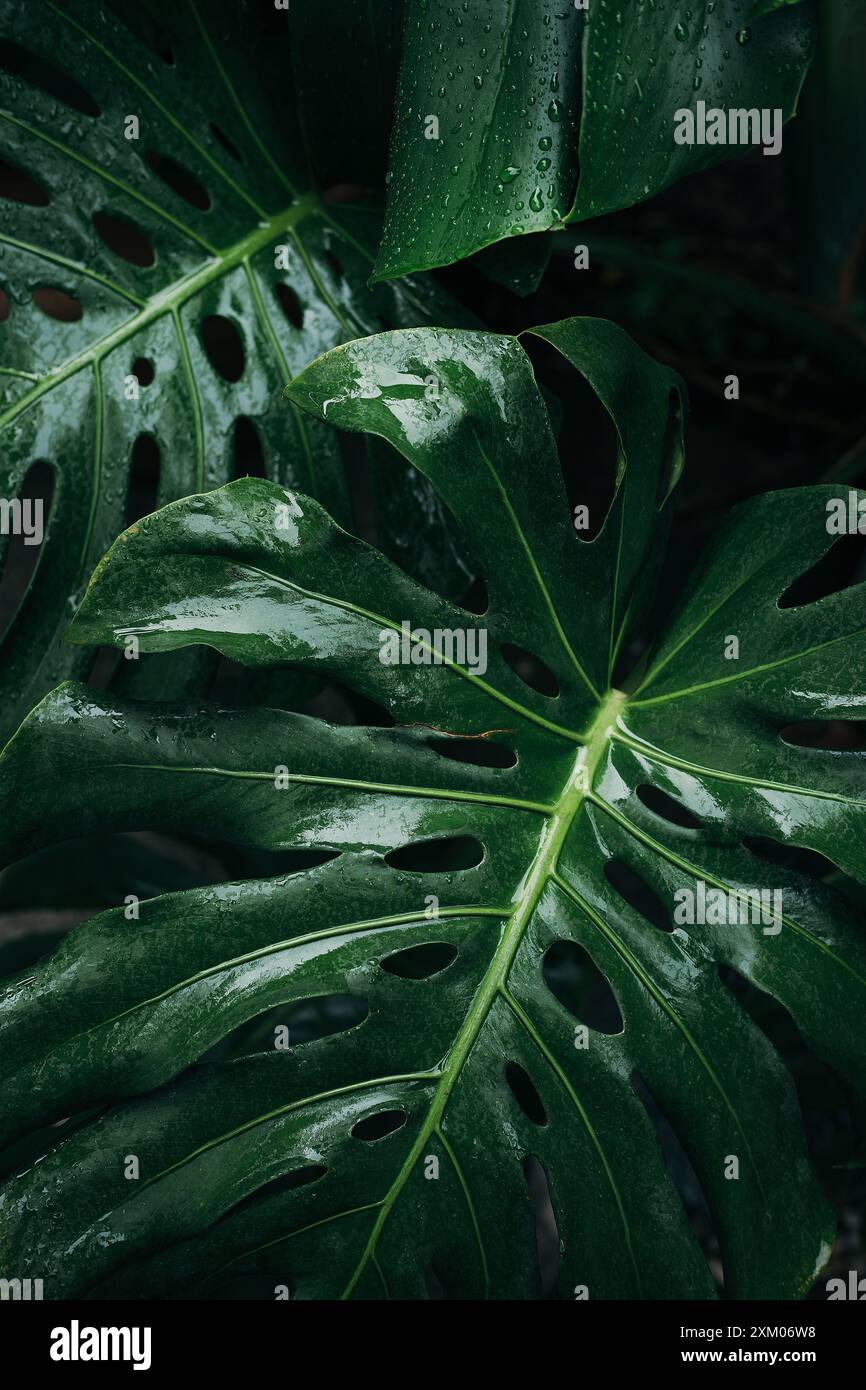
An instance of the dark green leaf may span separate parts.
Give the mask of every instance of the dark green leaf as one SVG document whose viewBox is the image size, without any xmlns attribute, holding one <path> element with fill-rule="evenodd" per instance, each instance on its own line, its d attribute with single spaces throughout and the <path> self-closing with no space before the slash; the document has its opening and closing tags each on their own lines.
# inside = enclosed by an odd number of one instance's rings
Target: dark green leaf
<svg viewBox="0 0 866 1390">
<path fill-rule="evenodd" d="M 86 0 L 17 4 L 1 0 L 0 119 L 6 175 L 0 200 L 1 285 L 12 305 L 0 339 L 0 497 L 16 498 L 36 461 L 47 462 L 55 484 L 38 566 L 3 638 L 0 743 L 58 678 L 87 673 L 93 654 L 75 651 L 60 640 L 93 565 L 129 519 L 167 501 L 254 469 L 257 452 L 265 475 L 318 496 L 344 521 L 349 515 L 337 437 L 278 400 L 286 379 L 334 342 L 385 327 L 455 319 L 455 307 L 432 285 L 404 282 L 383 294 L 366 290 L 380 227 L 375 212 L 319 201 L 307 165 L 308 148 L 318 172 L 334 180 L 337 152 L 325 145 L 343 126 L 324 126 L 311 69 L 329 51 L 329 88 L 337 81 L 337 63 L 361 74 L 374 61 L 387 62 L 387 34 L 341 1 L 339 15 L 309 6 L 296 16 L 239 3 L 117 4 L 113 10 Z M 368 100 L 350 124 L 365 147 L 382 123 Z M 132 465 L 143 440 L 150 464 L 143 485 Z M 360 178 L 356 149 L 347 147 L 344 180 Z M 342 24 L 343 43 L 329 43 L 331 17 Z"/>
<path fill-rule="evenodd" d="M 802 6 L 746 26 L 754 0 L 723 0 L 688 11 L 670 0 L 636 0 L 630 4 L 592 3 L 586 11 L 556 0 L 480 0 L 462 7 L 442 0 L 419 0 L 408 5 L 391 152 L 388 209 L 376 273 L 380 278 L 454 262 L 502 238 L 604 214 L 640 202 L 685 176 L 731 155 L 728 145 L 676 145 L 674 113 L 704 100 L 707 107 L 780 108 L 785 119 L 793 114 L 809 56 L 809 14 Z"/>
<path fill-rule="evenodd" d="M 646 600 L 681 457 L 670 402 L 678 382 L 609 324 L 580 318 L 536 331 L 588 379 L 614 421 L 622 449 L 613 501 L 592 543 L 575 534 L 541 397 L 522 346 L 511 337 L 431 330 L 387 334 L 334 349 L 290 386 L 293 401 L 334 424 L 384 437 L 433 483 L 467 538 L 486 581 L 490 606 L 480 619 L 426 590 L 336 525 L 315 501 L 261 480 L 246 480 L 168 507 L 121 537 L 98 570 L 72 631 L 77 641 L 123 642 L 133 633 L 147 651 L 205 642 L 253 667 L 288 662 L 335 675 L 391 712 L 395 728 L 339 728 L 279 710 L 133 704 L 67 683 L 34 710 L 0 761 L 0 794 L 17 809 L 2 838 L 8 860 L 73 833 L 152 826 L 272 849 L 313 849 L 339 856 L 304 872 L 167 895 L 143 904 L 138 924 L 109 911 L 74 931 L 51 960 L 0 998 L 5 1138 L 93 1106 L 111 1106 L 2 1188 L 2 1266 L 46 1279 L 50 1295 L 269 1297 L 283 1284 L 297 1297 L 423 1298 L 428 1266 L 452 1297 L 532 1298 L 541 1292 L 526 1174 L 536 1161 L 547 1176 L 559 1245 L 552 1290 L 558 1297 L 710 1297 L 715 1286 L 663 1162 L 655 1125 L 673 1129 L 708 1203 L 730 1297 L 799 1296 L 828 1259 L 833 1217 L 809 1167 L 793 1082 L 778 1052 L 737 996 L 738 979 L 788 1010 L 809 1049 L 862 1091 L 865 952 L 861 919 L 818 872 L 790 867 L 793 847 L 821 855 L 863 883 L 863 753 L 811 746 L 782 732 L 792 723 L 863 716 L 863 584 L 798 608 L 785 599 L 792 582 L 828 550 L 828 487 L 765 495 L 739 509 L 692 580 L 656 649 L 622 688 L 609 684 L 615 656 Z M 353 996 L 340 1033 L 186 1071 L 233 1028 L 298 1001 Z M 484 672 L 431 636 L 444 662 L 383 665 L 379 651 L 404 621 L 415 629 L 484 630 L 488 646 Z M 586 993 L 544 974 L 550 948 L 613 992 L 604 1016 L 585 1012 Z M 726 923 L 675 921 L 674 905 L 700 885 L 728 893 Z M 739 921 L 750 891 L 782 892 L 779 921 Z M 521 678 L 538 669 L 516 647 L 545 664 L 560 692 L 545 696 Z M 123 1177 L 128 1154 L 140 1158 L 140 1180 Z"/>
</svg>

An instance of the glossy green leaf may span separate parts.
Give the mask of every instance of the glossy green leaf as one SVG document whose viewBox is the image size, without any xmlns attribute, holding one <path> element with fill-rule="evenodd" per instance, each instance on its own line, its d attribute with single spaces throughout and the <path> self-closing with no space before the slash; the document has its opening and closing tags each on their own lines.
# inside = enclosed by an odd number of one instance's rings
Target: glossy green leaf
<svg viewBox="0 0 866 1390">
<path fill-rule="evenodd" d="M 57 954 L 0 996 L 3 1140 L 65 1116 L 84 1115 L 79 1128 L 0 1190 L 2 1265 L 45 1280 L 49 1296 L 201 1297 L 424 1298 L 431 1270 L 450 1297 L 713 1297 L 714 1283 L 666 1168 L 655 1125 L 667 1121 L 689 1159 L 718 1237 L 729 1297 L 794 1297 L 805 1292 L 829 1255 L 834 1219 L 809 1166 L 794 1085 L 775 1047 L 738 1000 L 745 979 L 853 1089 L 863 1088 L 864 923 L 817 872 L 789 868 L 792 846 L 822 855 L 857 882 L 866 880 L 862 752 L 805 746 L 784 731 L 793 723 L 863 717 L 863 584 L 798 607 L 790 586 L 833 545 L 825 487 L 760 496 L 737 510 L 692 579 L 655 650 L 617 687 L 610 673 L 647 600 L 682 454 L 676 428 L 679 383 L 608 323 L 580 318 L 535 330 L 587 379 L 610 414 L 621 445 L 613 499 L 594 541 L 575 532 L 542 399 L 521 342 L 488 334 L 434 330 L 384 334 L 330 351 L 290 385 L 291 400 L 333 424 L 385 438 L 432 482 L 466 537 L 486 581 L 489 607 L 479 617 L 437 596 L 340 528 L 314 500 L 262 480 L 243 480 L 165 508 L 122 536 L 99 568 L 71 631 L 76 642 L 139 640 L 144 652 L 203 642 L 254 667 L 290 662 L 338 677 L 391 713 L 395 727 L 335 727 L 278 709 L 134 704 L 66 683 L 34 710 L 0 760 L 0 795 L 16 809 L 1 837 L 6 861 L 68 836 L 144 827 L 335 856 L 306 871 L 153 898 L 134 924 L 115 909 L 74 930 Z M 293 1004 L 338 995 L 355 1001 L 340 1032 L 280 1049 Z M 546 1175 L 558 1238 L 551 1280 L 542 1286 L 527 1178 L 536 1163 Z M 194 1069 L 219 1039 L 252 1018 L 264 1021 L 259 1051 Z M 700 888 L 727 892 L 728 922 L 674 920 L 676 907 Z M 414 663 L 390 665 L 379 657 L 405 621 L 416 634 Z M 749 893 L 782 893 L 778 917 L 740 921 Z M 443 633 L 486 634 L 486 663 L 463 659 Z M 538 691 L 531 657 L 549 668 L 560 693 Z M 571 985 L 557 984 L 556 960 L 572 962 Z M 128 1154 L 139 1157 L 140 1180 L 123 1178 Z"/>
<path fill-rule="evenodd" d="M 407 6 L 403 56 L 395 108 L 387 214 L 376 274 L 379 279 L 456 261 L 504 237 L 542 230 L 625 208 L 738 151 L 726 145 L 679 145 L 674 142 L 675 112 L 704 100 L 707 107 L 780 109 L 785 119 L 793 114 L 809 56 L 810 14 L 801 6 L 747 25 L 754 0 L 723 0 L 685 12 L 678 0 L 634 0 L 630 4 L 592 3 L 586 10 L 553 0 L 477 0 L 468 6 L 440 0 L 411 0 Z"/>
<path fill-rule="evenodd" d="M 344 0 L 297 16 L 240 3 L 167 3 L 101 5 L 87 0 L 39 0 L 23 5 L 0 2 L 0 131 L 7 174 L 0 203 L 0 285 L 10 309 L 0 329 L 0 497 L 17 498 L 37 460 L 51 467 L 54 492 L 35 573 L 0 647 L 0 742 L 41 695 L 65 675 L 85 675 L 93 658 L 60 640 L 93 566 L 122 528 L 137 497 L 133 464 L 143 440 L 158 463 L 158 504 L 254 470 L 256 452 L 266 476 L 316 495 L 343 520 L 349 515 L 337 437 L 278 400 L 286 379 L 335 342 L 385 327 L 466 320 L 437 288 L 418 280 L 372 293 L 366 288 L 381 225 L 375 212 L 319 200 L 308 165 L 330 180 L 341 157 L 344 184 L 367 176 L 358 151 L 381 143 L 382 112 L 353 93 L 377 64 L 394 61 L 388 26 Z M 318 105 L 324 79 L 355 103 L 352 140 L 330 148 L 343 129 L 326 126 Z M 334 22 L 345 42 L 327 43 Z M 9 540 L 0 536 L 0 564 Z"/>
</svg>

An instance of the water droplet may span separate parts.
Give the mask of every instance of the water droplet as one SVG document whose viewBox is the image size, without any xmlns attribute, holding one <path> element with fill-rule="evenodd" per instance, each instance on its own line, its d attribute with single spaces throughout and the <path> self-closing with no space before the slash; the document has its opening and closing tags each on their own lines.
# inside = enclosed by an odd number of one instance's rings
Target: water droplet
<svg viewBox="0 0 866 1390">
<path fill-rule="evenodd" d="M 540 137 L 538 144 L 539 149 L 546 151 L 552 149 L 552 138 L 548 136 Z"/>
<path fill-rule="evenodd" d="M 555 99 L 550 102 L 548 109 L 548 116 L 551 121 L 558 122 L 562 119 L 562 104 Z"/>
<path fill-rule="evenodd" d="M 499 170 L 498 179 L 504 184 L 512 182 L 521 172 L 519 167 L 508 165 Z"/>
<path fill-rule="evenodd" d="M 743 27 L 737 34 L 737 41 L 741 46 L 745 46 L 750 40 L 752 36 L 752 30 L 748 27 Z"/>
<path fill-rule="evenodd" d="M 540 172 L 545 172 L 551 167 L 551 159 L 545 157 L 537 162 L 536 169 Z"/>
<path fill-rule="evenodd" d="M 530 199 L 529 204 L 530 208 L 535 212 L 540 212 L 544 209 L 544 204 L 540 187 L 536 187 Z"/>
<path fill-rule="evenodd" d="M 678 21 L 675 26 L 674 32 L 676 39 L 682 42 L 688 39 L 688 28 L 680 21 Z"/>
</svg>

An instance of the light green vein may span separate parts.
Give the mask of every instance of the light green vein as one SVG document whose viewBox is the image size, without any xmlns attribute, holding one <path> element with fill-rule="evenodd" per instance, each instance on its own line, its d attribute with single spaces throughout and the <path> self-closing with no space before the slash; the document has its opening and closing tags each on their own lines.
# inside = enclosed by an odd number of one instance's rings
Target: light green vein
<svg viewBox="0 0 866 1390">
<path fill-rule="evenodd" d="M 485 1298 L 489 1297 L 490 1281 L 489 1267 L 476 1210 L 469 1187 L 455 1152 L 440 1126 L 438 1124 L 434 1131 L 450 1160 L 465 1198 L 477 1244 L 481 1263 L 484 1282 Z"/>
<path fill-rule="evenodd" d="M 310 774 L 281 773 L 288 782 L 333 787 L 387 794 L 478 803 L 493 806 L 527 810 L 546 815 L 552 810 L 544 803 L 445 788 L 416 787 Z M 103 768 L 152 771 L 201 775 L 213 775 L 274 782 L 275 773 L 194 765 L 125 763 L 127 762 L 98 765 Z"/>
<path fill-rule="evenodd" d="M 739 890 L 692 864 L 643 831 L 624 815 L 594 793 L 590 793 L 587 798 L 619 823 L 635 838 L 695 879 L 701 879 L 733 895 L 739 900 L 747 903 L 751 901 L 748 893 Z M 866 981 L 829 946 L 787 915 L 781 913 L 779 920 L 795 934 L 831 958 L 839 967 L 847 972 L 861 985 L 866 986 Z"/>
<path fill-rule="evenodd" d="M 612 734 L 612 738 L 631 748 L 650 761 L 673 767 L 699 775 L 733 783 L 756 787 L 760 790 L 776 791 L 835 801 L 845 804 L 866 807 L 866 798 L 859 799 L 842 794 L 793 784 L 782 783 L 696 764 L 659 750 L 618 730 Z"/>
<path fill-rule="evenodd" d="M 528 542 L 510 499 L 492 462 L 485 450 L 477 431 L 473 424 L 472 429 L 479 453 L 489 472 L 499 493 L 521 547 L 525 554 L 532 574 L 552 621 L 556 634 L 572 665 L 597 703 L 601 703 L 601 697 L 578 660 L 565 633 L 548 589 L 545 583 L 534 554 Z"/>
</svg>

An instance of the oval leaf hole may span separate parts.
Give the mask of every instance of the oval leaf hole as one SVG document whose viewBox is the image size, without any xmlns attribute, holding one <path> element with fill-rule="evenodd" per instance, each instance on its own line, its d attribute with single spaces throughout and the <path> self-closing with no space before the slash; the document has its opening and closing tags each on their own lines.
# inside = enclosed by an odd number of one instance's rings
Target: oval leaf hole
<svg viewBox="0 0 866 1390">
<path fill-rule="evenodd" d="M 783 727 L 780 731 L 780 738 L 786 743 L 795 747 L 812 748 L 830 751 L 847 752 L 866 750 L 866 721 L 805 721 Z"/>
<path fill-rule="evenodd" d="M 559 684 L 552 670 L 540 659 L 514 644 L 504 643 L 500 648 L 503 658 L 522 682 L 530 688 L 543 695 L 556 698 L 560 692 Z"/>
<path fill-rule="evenodd" d="M 551 1199 L 547 1174 L 540 1160 L 533 1155 L 527 1155 L 522 1165 L 528 1191 L 534 1209 L 538 1266 L 543 1298 L 554 1296 L 557 1286 L 560 1260 L 560 1246 L 557 1222 Z"/>
<path fill-rule="evenodd" d="M 342 278 L 345 272 L 341 261 L 335 252 L 328 247 L 324 252 L 324 258 L 330 268 L 337 278 Z"/>
<path fill-rule="evenodd" d="M 144 153 L 144 160 L 165 185 L 192 206 L 202 211 L 208 210 L 211 206 L 211 199 L 206 189 L 192 173 L 170 157 L 151 150 Z"/>
<path fill-rule="evenodd" d="M 93 215 L 93 222 L 97 232 L 109 250 L 132 265 L 144 268 L 152 266 L 156 258 L 153 248 L 142 231 L 129 221 L 109 213 L 99 212 Z"/>
<path fill-rule="evenodd" d="M 39 56 L 8 40 L 0 40 L 0 69 L 38 88 L 64 105 L 94 119 L 100 116 L 101 110 L 88 91 L 66 72 L 46 62 Z"/>
<path fill-rule="evenodd" d="M 0 159 L 0 197 L 9 201 L 30 206 L 41 207 L 47 206 L 51 202 L 49 193 L 29 175 Z"/>
<path fill-rule="evenodd" d="M 659 929 L 669 933 L 674 929 L 669 914 L 653 889 L 633 870 L 620 860 L 611 859 L 604 866 L 605 876 L 615 890 L 631 907 Z"/>
<path fill-rule="evenodd" d="M 624 1031 L 623 1019 L 615 996 L 608 981 L 584 948 L 575 942 L 563 939 L 553 943 L 546 952 L 542 964 L 543 979 L 548 988 L 558 1001 L 576 1018 L 588 1027 L 605 1034 L 618 1034 Z"/>
<path fill-rule="evenodd" d="M 794 845 L 784 844 L 767 837 L 743 836 L 742 845 L 757 858 L 766 863 L 776 865 L 788 870 L 808 875 L 817 879 L 822 879 L 835 872 L 835 867 L 830 860 L 817 852 Z"/>
<path fill-rule="evenodd" d="M 209 360 L 215 371 L 225 380 L 232 383 L 237 382 L 243 374 L 245 365 L 245 356 L 243 342 L 237 326 L 229 319 L 222 315 L 213 314 L 205 317 L 201 325 L 202 342 Z"/>
<path fill-rule="evenodd" d="M 327 1165 L 311 1164 L 279 1177 L 265 1184 L 223 1213 L 221 1220 L 225 1220 L 228 1215 L 235 1215 L 264 1200 L 315 1183 L 328 1172 Z"/>
<path fill-rule="evenodd" d="M 428 746 L 439 755 L 453 761 L 484 767 L 506 769 L 514 766 L 518 760 L 514 751 L 503 744 L 484 739 L 473 739 L 440 737 L 427 739 Z"/>
<path fill-rule="evenodd" d="M 448 870 L 463 870 L 473 868 L 481 862 L 484 856 L 483 845 L 473 836 L 456 836 L 410 844 L 388 852 L 385 856 L 386 862 L 395 869 L 424 873 L 436 873 Z"/>
<path fill-rule="evenodd" d="M 54 287 L 41 287 L 34 290 L 33 298 L 36 305 L 46 316 L 57 321 L 67 323 L 80 321 L 83 316 L 83 307 L 80 301 L 63 291 Z"/>
<path fill-rule="evenodd" d="M 5 322 L 9 317 L 11 305 L 8 294 L 0 287 L 0 323 Z"/>
<path fill-rule="evenodd" d="M 282 282 L 278 282 L 275 286 L 275 293 L 280 307 L 285 317 L 295 329 L 300 330 L 303 326 L 303 310 L 297 295 L 293 289 Z"/>
<path fill-rule="evenodd" d="M 679 827 L 699 830 L 703 828 L 702 822 L 677 800 L 658 788 L 648 784 L 641 784 L 636 789 L 639 800 L 656 815 Z"/>
<path fill-rule="evenodd" d="M 135 440 L 131 452 L 129 478 L 127 493 L 126 526 L 130 525 L 140 518 L 157 510 L 157 502 L 160 473 L 160 450 L 155 440 L 148 434 L 141 434 Z"/>
<path fill-rule="evenodd" d="M 389 1110 L 380 1112 L 357 1122 L 351 1131 L 351 1136 L 366 1142 L 374 1142 L 400 1129 L 406 1123 L 407 1115 L 403 1110 Z"/>
<path fill-rule="evenodd" d="M 234 469 L 235 478 L 249 476 L 266 478 L 264 455 L 258 431 L 252 421 L 247 416 L 240 416 L 235 422 L 233 435 Z"/>
<path fill-rule="evenodd" d="M 536 1126 L 543 1127 L 547 1125 L 547 1118 L 543 1103 L 534 1084 L 525 1069 L 518 1063 L 512 1060 L 505 1064 L 505 1079 L 523 1114 Z"/>
<path fill-rule="evenodd" d="M 152 362 L 148 359 L 143 357 L 139 357 L 132 363 L 132 373 L 138 380 L 140 387 L 146 387 L 150 385 L 155 378 L 155 370 Z"/>
<path fill-rule="evenodd" d="M 459 954 L 457 948 L 449 943 L 433 942 L 414 946 L 387 956 L 380 961 L 380 967 L 387 972 L 404 979 L 416 980 L 427 979 L 442 972 L 450 966 Z"/>
</svg>

